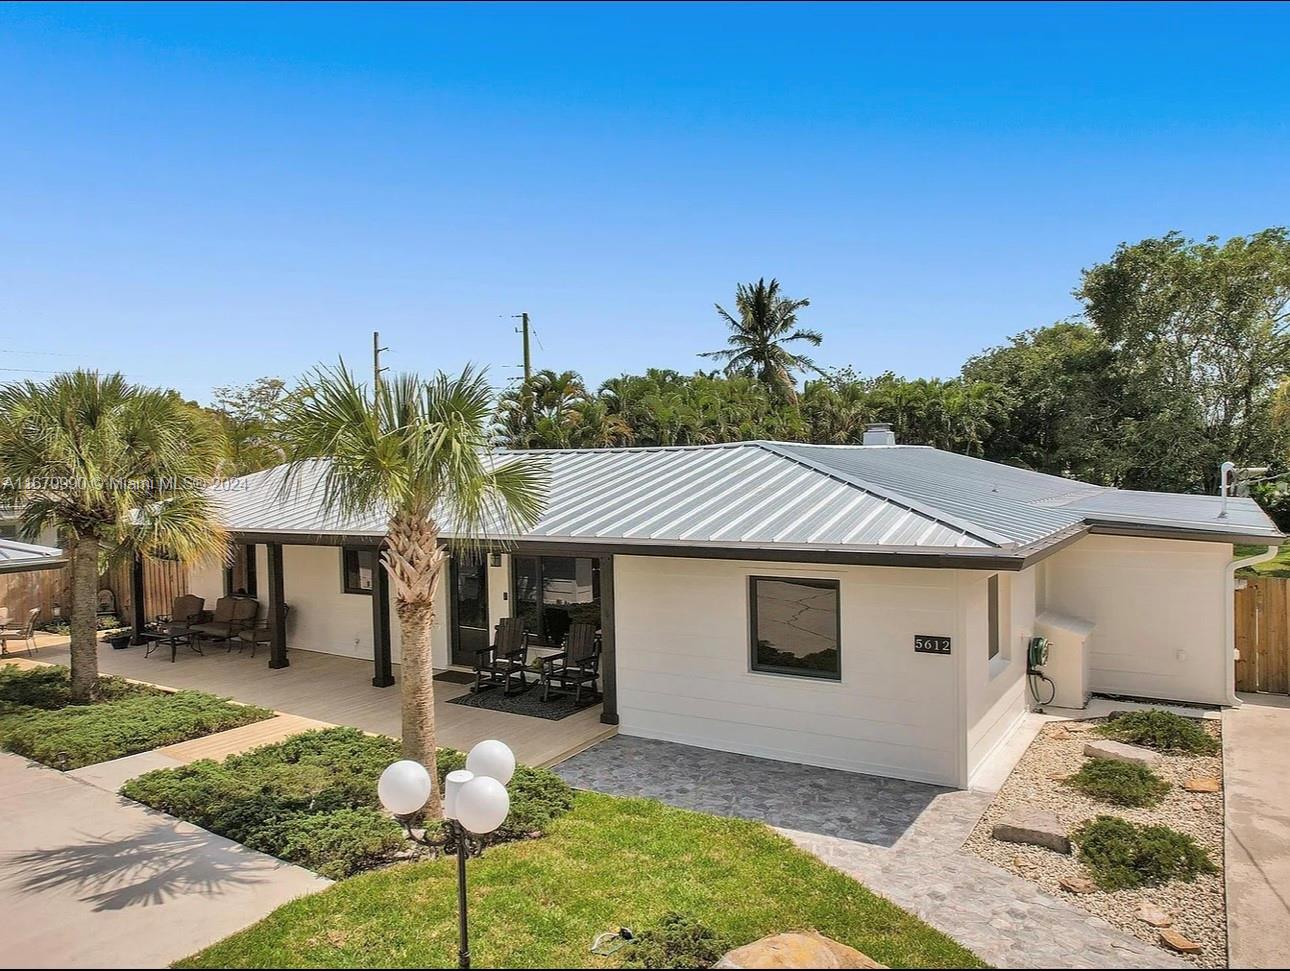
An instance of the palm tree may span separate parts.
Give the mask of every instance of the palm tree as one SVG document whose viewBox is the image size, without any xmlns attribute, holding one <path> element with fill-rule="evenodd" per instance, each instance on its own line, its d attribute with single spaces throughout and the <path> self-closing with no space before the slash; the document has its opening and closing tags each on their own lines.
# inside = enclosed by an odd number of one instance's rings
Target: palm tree
<svg viewBox="0 0 1290 971">
<path fill-rule="evenodd" d="M 318 368 L 286 404 L 278 432 L 288 458 L 283 488 L 290 489 L 302 473 L 322 460 L 320 499 L 327 510 L 344 517 L 382 513 L 388 522 L 381 558 L 392 584 L 402 643 L 402 750 L 426 766 L 435 785 L 426 811 L 437 816 L 440 806 L 435 740 L 431 639 L 436 597 L 447 553 L 439 541 L 446 526 L 456 547 L 470 549 L 486 538 L 516 535 L 536 522 L 544 502 L 547 482 L 545 467 L 530 458 L 502 462 L 491 450 L 490 422 L 493 416 L 493 393 L 481 372 L 469 367 L 454 378 L 441 373 L 426 381 L 411 373 L 380 381 L 372 392 L 341 363 L 335 369 Z"/>
<path fill-rule="evenodd" d="M 41 382 L 26 381 L 0 386 L 0 503 L 20 508 L 23 534 L 32 538 L 44 528 L 56 527 L 69 549 L 72 573 L 71 638 L 71 696 L 80 704 L 92 700 L 98 674 L 96 615 L 98 578 L 106 564 L 123 555 L 161 552 L 188 562 L 228 555 L 227 536 L 218 523 L 211 498 L 204 488 L 224 453 L 223 439 L 213 419 L 172 392 L 131 385 L 120 375 L 75 370 Z"/>
<path fill-rule="evenodd" d="M 736 292 L 736 317 L 717 304 L 716 311 L 730 329 L 729 346 L 721 350 L 703 353 L 699 356 L 724 361 L 726 374 L 746 374 L 757 378 L 785 401 L 796 402 L 796 392 L 793 372 L 801 370 L 818 370 L 811 358 L 793 352 L 785 346 L 791 342 L 804 341 L 813 346 L 821 345 L 822 336 L 818 331 L 797 327 L 796 313 L 811 302 L 807 299 L 791 299 L 781 295 L 779 282 L 773 278 L 768 284 L 763 277 L 754 284 L 738 284 Z"/>
</svg>

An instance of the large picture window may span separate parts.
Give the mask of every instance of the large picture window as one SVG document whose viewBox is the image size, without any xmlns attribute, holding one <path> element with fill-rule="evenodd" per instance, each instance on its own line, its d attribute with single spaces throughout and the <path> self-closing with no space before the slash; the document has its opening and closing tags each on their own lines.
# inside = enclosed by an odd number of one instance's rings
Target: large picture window
<svg viewBox="0 0 1290 971">
<path fill-rule="evenodd" d="M 752 666 L 753 671 L 837 680 L 841 677 L 839 583 L 834 580 L 769 577 L 751 577 L 749 587 Z"/>
<path fill-rule="evenodd" d="M 342 553 L 342 573 L 343 589 L 345 593 L 360 594 L 371 594 L 373 589 L 373 578 L 377 563 L 375 550 L 345 547 Z"/>
</svg>

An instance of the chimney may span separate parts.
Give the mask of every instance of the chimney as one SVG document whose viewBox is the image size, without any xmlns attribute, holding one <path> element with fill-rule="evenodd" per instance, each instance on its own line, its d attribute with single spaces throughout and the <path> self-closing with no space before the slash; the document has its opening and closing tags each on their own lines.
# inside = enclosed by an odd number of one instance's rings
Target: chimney
<svg viewBox="0 0 1290 971">
<path fill-rule="evenodd" d="M 890 423 L 871 423 L 866 425 L 862 441 L 864 446 L 892 446 L 896 445 L 896 439 Z"/>
</svg>

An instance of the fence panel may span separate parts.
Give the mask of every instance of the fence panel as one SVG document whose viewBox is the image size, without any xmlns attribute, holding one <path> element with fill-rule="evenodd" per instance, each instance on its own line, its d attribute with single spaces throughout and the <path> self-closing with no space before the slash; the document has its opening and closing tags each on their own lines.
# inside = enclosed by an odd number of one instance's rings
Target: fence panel
<svg viewBox="0 0 1290 971">
<path fill-rule="evenodd" d="M 1236 662 L 1236 690 L 1290 694 L 1290 579 L 1269 577 L 1247 579 L 1244 588 L 1235 591 L 1235 645 L 1240 657 Z"/>
</svg>

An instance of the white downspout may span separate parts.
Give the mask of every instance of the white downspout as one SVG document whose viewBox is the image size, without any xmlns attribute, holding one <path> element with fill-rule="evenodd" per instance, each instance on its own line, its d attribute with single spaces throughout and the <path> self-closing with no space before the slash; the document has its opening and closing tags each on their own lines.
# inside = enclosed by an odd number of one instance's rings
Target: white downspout
<svg viewBox="0 0 1290 971">
<path fill-rule="evenodd" d="M 1249 557 L 1232 561 L 1227 567 L 1226 600 L 1226 621 L 1227 669 L 1227 693 L 1229 706 L 1236 707 L 1242 704 L 1236 694 L 1235 679 L 1235 662 L 1236 658 L 1234 604 L 1236 572 L 1242 568 L 1269 561 L 1277 555 L 1279 547 L 1270 544 L 1265 552 Z"/>
</svg>

